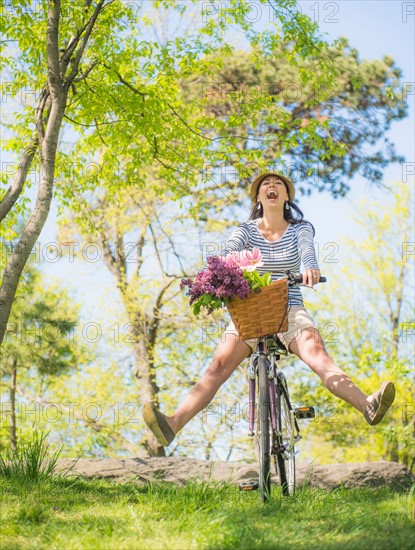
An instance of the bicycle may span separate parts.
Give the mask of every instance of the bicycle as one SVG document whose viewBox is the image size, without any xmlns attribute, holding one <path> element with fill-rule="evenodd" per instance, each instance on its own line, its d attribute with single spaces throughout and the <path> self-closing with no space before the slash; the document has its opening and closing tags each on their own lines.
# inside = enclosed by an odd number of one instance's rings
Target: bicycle
<svg viewBox="0 0 415 550">
<path fill-rule="evenodd" d="M 276 473 L 279 478 L 283 496 L 292 496 L 295 491 L 295 445 L 301 438 L 300 431 L 297 420 L 314 418 L 315 412 L 313 407 L 301 407 L 293 408 L 290 401 L 287 381 L 284 375 L 277 367 L 277 362 L 282 354 L 286 356 L 290 354 L 276 334 L 259 336 L 255 352 L 250 357 L 250 361 L 247 369 L 249 382 L 249 436 L 256 438 L 256 447 L 259 466 L 259 483 L 246 482 L 240 485 L 240 490 L 250 490 L 259 488 L 262 501 L 268 502 L 271 492 L 271 474 L 270 463 L 273 456 Z M 303 277 L 301 273 L 291 273 L 286 271 L 289 286 L 302 286 Z M 255 434 L 255 411 L 256 393 L 258 398 L 257 419 L 257 429 Z M 320 277 L 319 282 L 326 282 L 326 277 Z"/>
</svg>

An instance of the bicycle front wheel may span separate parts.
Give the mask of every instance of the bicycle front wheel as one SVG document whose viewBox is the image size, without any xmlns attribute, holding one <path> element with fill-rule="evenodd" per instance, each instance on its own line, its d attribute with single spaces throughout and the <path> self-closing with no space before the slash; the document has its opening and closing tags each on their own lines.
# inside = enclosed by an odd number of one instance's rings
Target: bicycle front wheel
<svg viewBox="0 0 415 550">
<path fill-rule="evenodd" d="M 259 467 L 259 487 L 262 501 L 267 502 L 270 497 L 271 482 L 270 463 L 270 435 L 269 412 L 269 384 L 266 360 L 264 356 L 260 356 L 258 360 L 258 391 L 257 414 L 256 444 Z"/>
<path fill-rule="evenodd" d="M 283 383 L 284 382 L 280 382 L 277 387 L 277 403 L 278 435 L 276 443 L 277 447 L 276 461 L 277 471 L 284 496 L 292 496 L 295 491 L 295 482 L 296 478 L 295 465 L 295 449 L 294 444 L 296 440 L 295 420 L 288 396 L 288 391 Z"/>
</svg>

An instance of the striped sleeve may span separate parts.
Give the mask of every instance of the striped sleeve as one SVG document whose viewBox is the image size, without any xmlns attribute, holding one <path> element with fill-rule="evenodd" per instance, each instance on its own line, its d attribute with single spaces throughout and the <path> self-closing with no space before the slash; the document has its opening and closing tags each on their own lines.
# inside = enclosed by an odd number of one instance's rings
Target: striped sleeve
<svg viewBox="0 0 415 550">
<path fill-rule="evenodd" d="M 297 240 L 298 252 L 302 262 L 305 269 L 319 269 L 314 245 L 313 234 L 313 228 L 309 222 L 304 222 L 297 225 Z"/>
<path fill-rule="evenodd" d="M 232 232 L 229 238 L 226 242 L 225 246 L 220 255 L 226 255 L 231 252 L 241 251 L 247 246 L 249 239 L 249 230 L 246 223 L 244 222 Z"/>
</svg>

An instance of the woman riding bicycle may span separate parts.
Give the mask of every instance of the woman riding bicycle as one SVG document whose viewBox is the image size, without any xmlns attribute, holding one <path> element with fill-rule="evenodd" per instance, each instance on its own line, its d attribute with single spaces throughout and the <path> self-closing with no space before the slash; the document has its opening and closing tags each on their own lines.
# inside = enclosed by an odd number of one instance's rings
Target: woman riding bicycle
<svg viewBox="0 0 415 550">
<path fill-rule="evenodd" d="M 271 272 L 273 281 L 285 275 L 285 270 L 300 271 L 301 261 L 304 267 L 303 283 L 312 287 L 319 281 L 320 273 L 313 242 L 314 227 L 304 220 L 302 212 L 294 203 L 295 189 L 291 180 L 282 174 L 270 171 L 259 175 L 251 184 L 250 195 L 254 205 L 249 219 L 234 230 L 226 244 L 225 253 L 256 247 L 261 250 L 264 263 L 261 272 Z M 327 352 L 320 334 L 304 307 L 301 292 L 298 287 L 289 287 L 288 331 L 277 335 L 287 349 L 296 355 L 316 373 L 331 393 L 347 402 L 361 412 L 371 426 L 380 422 L 393 402 L 395 395 L 394 385 L 390 382 L 384 382 L 379 390 L 369 396 L 365 395 L 333 361 Z M 160 443 L 165 446 L 170 444 L 179 430 L 210 403 L 220 387 L 240 364 L 255 348 L 256 339 L 244 341 L 240 339 L 233 323 L 231 321 L 216 349 L 212 362 L 172 416 L 163 415 L 151 401 L 143 406 L 143 418 Z"/>
</svg>

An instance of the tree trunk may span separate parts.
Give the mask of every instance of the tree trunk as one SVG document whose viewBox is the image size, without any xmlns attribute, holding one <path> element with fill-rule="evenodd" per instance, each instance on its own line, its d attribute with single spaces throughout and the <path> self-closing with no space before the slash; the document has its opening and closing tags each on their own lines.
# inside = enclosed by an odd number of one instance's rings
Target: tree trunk
<svg viewBox="0 0 415 550">
<path fill-rule="evenodd" d="M 148 401 L 152 401 L 159 405 L 158 398 L 159 389 L 155 381 L 155 377 L 151 375 L 151 371 L 145 335 L 141 332 L 140 328 L 134 325 L 134 331 L 138 340 L 134 344 L 133 348 L 135 360 L 134 369 L 134 374 L 138 381 L 139 385 L 140 400 L 143 405 Z M 144 439 L 143 443 L 146 450 L 150 456 L 166 456 L 164 447 L 159 443 L 153 434 L 149 431 L 149 435 Z"/>
<path fill-rule="evenodd" d="M 9 428 L 10 432 L 10 445 L 12 450 L 16 451 L 17 447 L 16 426 L 16 418 L 15 403 L 16 389 L 17 367 L 17 359 L 13 359 L 10 382 L 10 392 L 11 412 Z"/>
<path fill-rule="evenodd" d="M 134 356 L 133 372 L 138 382 L 138 388 L 141 405 L 152 400 L 158 407 L 158 395 L 159 391 L 153 366 L 153 338 L 155 333 L 151 329 L 155 326 L 145 311 L 137 310 L 132 304 L 128 291 L 127 271 L 126 258 L 124 252 L 123 236 L 114 226 L 114 232 L 116 236 L 116 253 L 114 254 L 109 245 L 111 234 L 105 230 L 104 226 L 96 215 L 92 214 L 95 224 L 99 231 L 99 243 L 104 251 L 104 260 L 108 268 L 115 278 L 124 306 L 132 328 L 132 348 Z M 149 430 L 141 442 L 150 456 L 166 456 L 164 448 Z M 144 238 L 142 234 L 139 241 L 140 251 L 144 245 Z M 102 199 L 100 204 L 102 210 L 107 206 L 106 200 Z M 136 277 L 142 264 L 141 260 L 137 266 Z"/>
<path fill-rule="evenodd" d="M 32 250 L 36 243 L 47 219 L 49 214 L 53 191 L 56 153 L 59 135 L 65 107 L 54 103 L 52 106 L 45 137 L 41 147 L 41 160 L 40 165 L 41 179 L 34 211 L 23 231 L 20 239 L 6 266 L 0 291 L 0 345 L 3 340 L 14 299 L 23 270 Z"/>
<path fill-rule="evenodd" d="M 0 345 L 3 341 L 13 302 L 24 267 L 46 221 L 50 210 L 54 184 L 56 156 L 60 131 L 66 106 L 68 90 L 64 86 L 60 72 L 58 35 L 59 35 L 60 1 L 56 0 L 48 3 L 48 19 L 46 33 L 46 46 L 48 62 L 48 83 L 45 92 L 41 94 L 36 111 L 36 122 L 40 152 L 40 181 L 34 210 L 28 222 L 24 228 L 17 246 L 6 265 L 0 290 Z M 23 185 L 23 180 L 27 174 L 27 166 L 31 163 L 33 149 L 37 142 L 23 156 L 21 172 L 21 178 L 16 186 L 18 191 Z M 46 127 L 43 119 L 46 106 L 50 109 L 47 114 Z"/>
<path fill-rule="evenodd" d="M 27 172 L 39 143 L 40 150 L 40 182 L 34 211 L 23 231 L 15 250 L 7 263 L 0 290 L 0 346 L 3 341 L 14 298 L 23 269 L 46 221 L 50 210 L 55 174 L 55 167 L 59 136 L 66 107 L 69 89 L 79 71 L 79 66 L 96 21 L 104 6 L 104 0 L 99 0 L 85 28 L 77 33 L 70 41 L 64 55 L 60 56 L 59 31 L 61 8 L 60 0 L 49 0 L 46 34 L 46 48 L 48 67 L 48 77 L 47 84 L 41 94 L 36 111 L 36 120 L 37 136 L 23 155 L 17 174 L 9 194 L 4 197 L 3 207 L 0 211 L 1 216 L 5 216 L 12 207 L 23 187 Z M 71 61 L 70 74 L 65 75 Z"/>
</svg>

